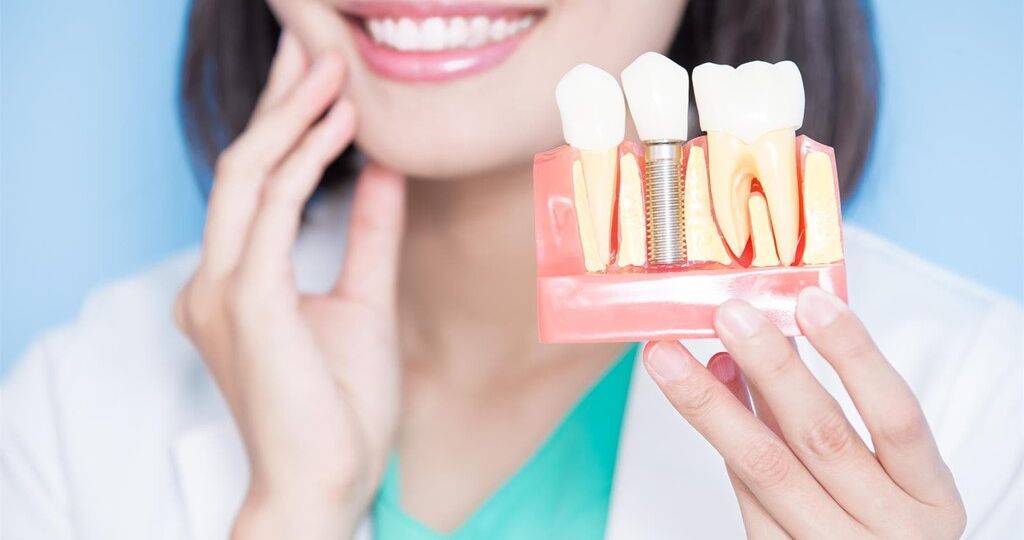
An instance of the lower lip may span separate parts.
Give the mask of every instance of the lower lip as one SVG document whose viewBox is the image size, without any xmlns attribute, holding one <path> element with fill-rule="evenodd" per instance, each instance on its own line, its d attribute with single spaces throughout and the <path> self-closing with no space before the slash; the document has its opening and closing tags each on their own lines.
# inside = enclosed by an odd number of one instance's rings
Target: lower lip
<svg viewBox="0 0 1024 540">
<path fill-rule="evenodd" d="M 352 22 L 358 50 L 367 66 L 376 73 L 387 78 L 404 82 L 444 82 L 483 72 L 498 66 L 514 53 L 518 47 L 533 30 L 532 26 L 516 35 L 505 40 L 478 47 L 427 52 L 423 51 L 400 51 L 383 45 L 373 41 L 359 23 Z"/>
</svg>

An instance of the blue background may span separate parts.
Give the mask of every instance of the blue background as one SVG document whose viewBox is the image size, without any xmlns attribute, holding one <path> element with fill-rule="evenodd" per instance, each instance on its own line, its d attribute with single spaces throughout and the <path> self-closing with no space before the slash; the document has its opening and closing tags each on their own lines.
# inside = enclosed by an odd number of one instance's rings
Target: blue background
<svg viewBox="0 0 1024 540">
<path fill-rule="evenodd" d="M 156 2 L 28 0 L 2 0 L 0 29 L 0 365 L 3 374 L 37 332 L 73 317 L 85 294 L 96 285 L 142 269 L 174 251 L 199 241 L 203 215 L 202 203 L 184 149 L 176 108 L 177 73 L 188 0 L 163 0 Z M 1024 14 L 1020 0 L 936 0 L 915 2 L 875 0 L 875 17 L 883 70 L 882 120 L 864 188 L 847 204 L 846 219 L 874 230 L 916 253 L 1019 300 L 1024 299 Z"/>
</svg>

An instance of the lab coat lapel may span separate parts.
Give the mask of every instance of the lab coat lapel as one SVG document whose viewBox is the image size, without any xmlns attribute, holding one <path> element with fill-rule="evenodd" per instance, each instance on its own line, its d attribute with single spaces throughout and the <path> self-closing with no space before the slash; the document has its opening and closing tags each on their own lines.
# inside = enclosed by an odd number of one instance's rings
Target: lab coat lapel
<svg viewBox="0 0 1024 540">
<path fill-rule="evenodd" d="M 175 445 L 175 459 L 179 477 L 179 484 L 185 509 L 193 536 L 197 540 L 222 540 L 229 537 L 231 526 L 243 500 L 249 481 L 249 467 L 241 439 L 232 421 L 228 417 L 201 423 L 183 431 Z M 362 520 L 353 536 L 354 540 L 368 540 L 372 537 L 369 516 Z"/>
<path fill-rule="evenodd" d="M 607 540 L 690 538 L 744 538 L 742 523 L 735 497 L 719 455 L 672 407 L 644 369 L 642 359 L 638 357 L 635 365 L 619 448 L 606 533 Z M 709 340 L 686 342 L 693 354 L 703 361 L 722 348 L 720 342 Z"/>
<path fill-rule="evenodd" d="M 179 484 L 185 509 L 195 540 L 228 539 L 232 522 L 242 502 L 248 483 L 249 476 L 247 460 L 240 438 L 232 422 L 226 418 L 199 424 L 184 431 L 177 441 L 175 447 L 175 459 L 179 477 Z"/>
</svg>

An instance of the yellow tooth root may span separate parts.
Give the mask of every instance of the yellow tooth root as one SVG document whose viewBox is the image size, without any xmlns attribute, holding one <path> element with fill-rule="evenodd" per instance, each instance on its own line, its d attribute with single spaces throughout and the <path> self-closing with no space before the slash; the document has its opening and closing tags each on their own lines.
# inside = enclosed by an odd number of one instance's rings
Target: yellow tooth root
<svg viewBox="0 0 1024 540">
<path fill-rule="evenodd" d="M 706 161 L 703 148 L 693 145 L 688 156 L 685 177 L 685 229 L 688 260 L 692 262 L 715 262 L 725 265 L 731 264 L 731 259 L 726 250 L 718 231 L 712 212 Z"/>
<path fill-rule="evenodd" d="M 597 248 L 597 253 L 602 265 L 606 266 L 610 263 L 612 227 L 614 212 L 614 199 L 616 191 L 618 163 L 618 147 L 602 150 L 580 150 L 580 160 L 582 164 L 583 178 L 586 185 L 587 197 Z"/>
<path fill-rule="evenodd" d="M 751 193 L 748 203 L 752 232 L 753 259 L 751 265 L 755 267 L 768 267 L 781 265 L 777 251 L 775 239 L 772 229 L 767 201 L 761 193 Z"/>
<path fill-rule="evenodd" d="M 795 138 L 795 130 L 777 130 L 761 136 L 753 147 L 758 174 L 758 180 L 762 187 L 770 213 L 769 217 L 771 222 L 778 255 L 782 264 L 787 266 L 794 263 L 799 242 L 799 195 Z"/>
<path fill-rule="evenodd" d="M 607 266 L 602 263 L 598 253 L 598 248 L 594 233 L 586 185 L 584 178 L 583 165 L 577 160 L 573 162 L 572 173 L 574 200 L 579 234 L 586 270 L 590 272 L 603 272 Z"/>
<path fill-rule="evenodd" d="M 839 205 L 836 193 L 832 160 L 827 154 L 820 152 L 812 152 L 807 156 L 803 179 L 803 203 L 806 241 L 802 260 L 803 264 L 827 264 L 843 260 L 839 214 Z"/>
<path fill-rule="evenodd" d="M 723 237 L 730 251 L 737 257 L 741 255 L 749 240 L 750 232 L 749 215 L 745 205 L 750 193 L 752 179 L 755 177 L 756 166 L 746 144 L 738 138 L 723 133 L 709 132 L 707 138 L 711 197 L 717 223 Z"/>
<path fill-rule="evenodd" d="M 645 217 L 638 160 L 632 153 L 625 153 L 620 160 L 618 210 L 619 241 L 617 262 L 620 267 L 631 266 L 644 267 L 646 260 Z"/>
</svg>

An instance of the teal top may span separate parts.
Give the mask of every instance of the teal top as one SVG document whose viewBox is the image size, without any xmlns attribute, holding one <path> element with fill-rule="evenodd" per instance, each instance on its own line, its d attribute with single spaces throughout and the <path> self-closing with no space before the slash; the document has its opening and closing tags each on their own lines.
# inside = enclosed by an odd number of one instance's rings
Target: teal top
<svg viewBox="0 0 1024 540">
<path fill-rule="evenodd" d="M 406 513 L 401 506 L 398 457 L 392 456 L 372 512 L 375 537 L 380 540 L 419 540 L 520 539 L 554 538 L 565 539 L 598 539 L 604 536 L 622 422 L 637 346 L 633 344 L 579 400 L 557 427 L 527 461 L 477 508 L 456 530 L 447 534 L 436 532 Z"/>
</svg>

